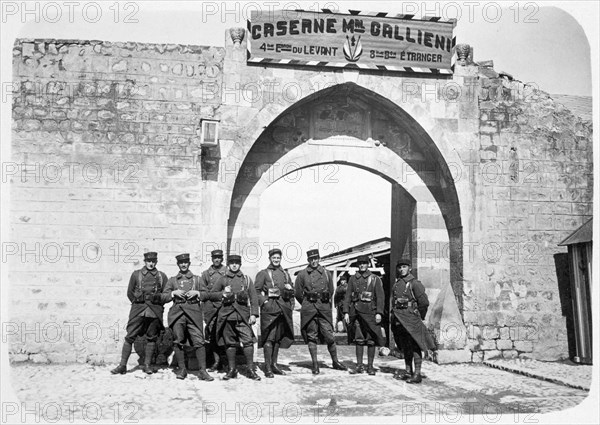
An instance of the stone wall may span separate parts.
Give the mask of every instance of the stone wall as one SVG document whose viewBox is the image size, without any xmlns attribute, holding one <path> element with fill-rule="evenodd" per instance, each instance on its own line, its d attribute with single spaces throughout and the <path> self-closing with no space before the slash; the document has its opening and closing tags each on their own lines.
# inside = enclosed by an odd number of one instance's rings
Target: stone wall
<svg viewBox="0 0 600 425">
<path fill-rule="evenodd" d="M 10 192 L 10 241 L 5 250 L 9 272 L 10 322 L 7 329 L 15 359 L 39 361 L 91 361 L 117 353 L 122 340 L 129 307 L 125 292 L 131 271 L 140 267 L 143 251 L 159 251 L 159 268 L 171 275 L 175 273 L 174 255 L 191 251 L 195 265 L 203 262 L 201 240 L 202 228 L 201 169 L 199 138 L 196 131 L 201 118 L 213 118 L 220 102 L 224 49 L 211 47 L 68 40 L 16 40 L 13 52 L 13 120 L 12 161 L 7 167 Z"/>
<path fill-rule="evenodd" d="M 191 252 L 194 272 L 206 267 L 208 250 L 225 244 L 232 193 L 243 161 L 265 127 L 297 101 L 327 87 L 350 82 L 394 103 L 414 120 L 412 124 L 428 134 L 447 163 L 452 164 L 461 215 L 449 218 L 451 239 L 464 241 L 450 264 L 463 264 L 446 282 L 423 282 L 442 292 L 438 323 L 459 331 L 452 346 L 460 351 L 454 359 L 479 361 L 497 356 L 554 359 L 567 357 L 566 328 L 553 255 L 567 251 L 556 245 L 592 215 L 592 128 L 542 92 L 482 65 L 457 66 L 452 81 L 389 75 L 309 69 L 247 67 L 244 47 L 227 43 L 225 48 L 67 40 L 17 40 L 14 48 L 12 161 L 3 170 L 10 183 L 10 237 L 3 251 L 9 271 L 11 309 L 5 329 L 13 361 L 111 361 L 118 357 L 129 306 L 124 292 L 131 272 L 140 266 L 143 251 L 159 251 L 159 268 L 169 275 L 175 274 L 174 254 Z M 221 119 L 219 163 L 207 168 L 196 130 L 202 118 Z M 402 171 L 394 169 L 393 150 L 380 146 L 391 156 L 379 155 L 373 150 L 366 156 L 375 169 L 388 170 L 391 178 L 401 182 Z M 318 146 L 307 152 L 307 162 L 335 153 L 335 147 Z M 436 248 L 425 242 L 416 254 L 425 261 Z M 439 234 L 439 220 L 429 234 L 417 235 L 420 242 Z M 255 222 L 249 222 L 248 233 L 259 231 Z M 460 90 L 460 96 L 449 96 L 451 86 Z M 437 98 L 425 90 L 436 85 Z"/>
<path fill-rule="evenodd" d="M 590 218 L 593 212 L 592 123 L 583 121 L 546 94 L 507 75 L 499 75 L 489 66 L 478 68 L 477 80 L 479 91 L 479 122 L 478 165 L 480 178 L 474 181 L 481 210 L 480 243 L 473 247 L 472 262 L 478 269 L 473 278 L 465 282 L 465 322 L 468 326 L 468 345 L 475 361 L 497 357 L 532 357 L 551 360 L 568 356 L 566 324 L 563 311 L 570 310 L 570 294 L 561 300 L 554 255 L 567 249 L 556 245 Z"/>
</svg>

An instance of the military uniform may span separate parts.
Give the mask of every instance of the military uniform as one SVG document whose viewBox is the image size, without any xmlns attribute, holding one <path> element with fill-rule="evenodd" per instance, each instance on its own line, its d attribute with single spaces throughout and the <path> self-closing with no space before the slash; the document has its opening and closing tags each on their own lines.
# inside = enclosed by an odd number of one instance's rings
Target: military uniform
<svg viewBox="0 0 600 425">
<path fill-rule="evenodd" d="M 205 326 L 205 336 L 206 340 L 207 356 L 212 362 L 211 366 L 209 370 L 216 371 L 220 364 L 226 363 L 226 361 L 224 353 L 217 343 L 216 326 L 217 311 L 221 306 L 221 298 L 218 299 L 214 301 L 206 300 L 203 305 L 203 310 Z M 227 270 L 226 266 L 222 264 L 218 267 L 212 265 L 202 273 L 202 280 L 208 291 L 212 292 L 218 280 L 224 276 Z M 213 250 L 211 253 L 211 259 L 223 257 L 223 250 Z"/>
<path fill-rule="evenodd" d="M 422 351 L 435 350 L 436 345 L 429 331 L 422 321 L 425 317 L 429 306 L 429 302 L 423 284 L 410 273 L 408 275 L 398 278 L 393 286 L 391 294 L 392 298 L 392 308 L 391 327 L 397 346 L 403 350 L 407 372 L 403 375 L 395 375 L 396 378 L 407 380 L 407 382 L 421 382 L 421 375 Z M 408 260 L 400 260 L 397 265 L 408 264 Z M 415 366 L 413 370 L 413 359 Z"/>
<path fill-rule="evenodd" d="M 247 364 L 250 370 L 249 375 L 250 379 L 260 380 L 254 369 L 253 353 L 256 340 L 250 321 L 250 316 L 258 317 L 258 301 L 256 291 L 250 277 L 240 271 L 234 272 L 229 268 L 225 275 L 218 280 L 212 291 L 208 293 L 208 300 L 216 300 L 222 297 L 222 304 L 217 313 L 216 324 L 217 343 L 226 348 L 229 370 L 223 379 L 227 380 L 237 377 L 236 360 L 236 351 L 240 344 L 242 345 Z M 241 263 L 241 256 L 231 254 L 228 258 L 228 265 L 232 263 Z M 230 287 L 230 291 L 225 290 Z"/>
<path fill-rule="evenodd" d="M 205 341 L 203 329 L 203 316 L 201 300 L 206 298 L 207 289 L 200 277 L 194 275 L 189 269 L 185 272 L 180 271 L 177 275 L 169 279 L 163 293 L 163 300 L 167 302 L 174 301 L 168 313 L 168 324 L 172 331 L 174 338 L 173 342 L 179 370 L 176 378 L 184 380 L 187 375 L 183 349 L 185 342 L 189 341 L 195 350 L 199 366 L 199 379 L 210 381 L 214 380 L 206 371 L 206 362 Z M 189 254 L 181 254 L 176 257 L 178 263 L 190 263 Z M 179 289 L 185 293 L 184 297 L 174 297 L 173 293 Z M 199 291 L 195 296 L 188 296 L 189 291 Z"/>
<path fill-rule="evenodd" d="M 347 370 L 346 366 L 342 365 L 337 358 L 337 351 L 333 331 L 331 297 L 333 290 L 332 278 L 327 270 L 319 265 L 313 269 L 310 265 L 298 273 L 295 283 L 295 298 L 301 305 L 301 332 L 304 342 L 308 345 L 313 365 L 312 374 L 320 374 L 317 358 L 317 343 L 322 341 L 326 343 L 332 359 L 334 369 Z M 319 250 L 309 250 L 307 254 L 308 259 L 319 257 Z"/>
<path fill-rule="evenodd" d="M 127 291 L 127 296 L 131 304 L 130 312 L 126 329 L 127 333 L 125 337 L 120 365 L 110 372 L 114 374 L 126 374 L 126 366 L 136 337 L 145 335 L 147 339 L 144 361 L 144 371 L 149 374 L 153 373 L 150 364 L 159 334 L 162 328 L 163 305 L 162 292 L 167 282 L 167 276 L 155 268 L 150 269 L 146 266 L 133 272 L 130 278 Z M 144 253 L 144 261 L 157 261 L 157 253 L 153 252 Z"/>
<path fill-rule="evenodd" d="M 375 374 L 373 363 L 375 351 L 375 346 L 384 346 L 385 342 L 380 325 L 384 309 L 385 295 L 381 279 L 367 269 L 363 272 L 359 271 L 350 278 L 343 305 L 344 313 L 349 315 L 348 335 L 350 343 L 356 344 L 357 368 L 350 373 L 363 373 L 363 354 L 364 346 L 368 345 L 368 359 L 367 372 L 371 375 Z M 358 257 L 358 263 L 368 264 L 369 260 L 367 256 Z M 379 322 L 376 321 L 376 315 L 379 315 Z"/>
<path fill-rule="evenodd" d="M 347 282 L 347 278 L 344 276 L 343 284 L 341 280 L 336 288 L 334 296 L 334 304 L 336 308 L 336 319 L 335 323 L 336 327 L 340 320 L 343 324 L 345 332 L 348 329 L 344 320 L 343 305 L 345 296 L 348 286 Z"/>
<path fill-rule="evenodd" d="M 276 267 L 271 263 L 266 269 L 260 271 L 256 276 L 255 285 L 259 304 L 261 308 L 260 319 L 261 335 L 259 341 L 259 347 L 263 347 L 265 358 L 265 376 L 273 378 L 273 373 L 286 375 L 277 365 L 279 347 L 286 349 L 290 347 L 294 341 L 293 315 L 294 300 L 293 296 L 294 292 L 291 288 L 291 279 L 286 271 L 280 266 Z M 279 249 L 269 250 L 269 257 L 276 254 L 282 255 Z M 290 285 L 290 290 L 285 286 Z"/>
</svg>

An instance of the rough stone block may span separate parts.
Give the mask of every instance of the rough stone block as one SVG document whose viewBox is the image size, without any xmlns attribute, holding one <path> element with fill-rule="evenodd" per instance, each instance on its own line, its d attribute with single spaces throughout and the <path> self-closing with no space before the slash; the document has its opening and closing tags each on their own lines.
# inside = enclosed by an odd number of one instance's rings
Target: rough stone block
<svg viewBox="0 0 600 425">
<path fill-rule="evenodd" d="M 496 345 L 498 349 L 503 350 L 509 350 L 513 348 L 513 343 L 511 340 L 507 340 L 501 339 L 496 341 Z"/>
<path fill-rule="evenodd" d="M 513 359 L 518 357 L 518 352 L 515 350 L 503 350 L 502 353 L 503 358 L 508 359 Z"/>
<path fill-rule="evenodd" d="M 32 354 L 30 357 L 31 361 L 34 363 L 49 363 L 49 361 L 47 355 L 43 353 L 39 353 L 37 354 Z"/>
<path fill-rule="evenodd" d="M 499 332 L 497 327 L 491 326 L 484 326 L 482 332 L 482 338 L 486 340 L 495 339 L 499 338 Z"/>
<path fill-rule="evenodd" d="M 480 348 L 483 350 L 496 350 L 496 340 L 483 340 L 480 344 Z"/>
<path fill-rule="evenodd" d="M 472 351 L 465 349 L 461 350 L 439 350 L 436 355 L 435 362 L 439 364 L 460 363 L 467 363 L 471 362 L 472 356 Z"/>
<path fill-rule="evenodd" d="M 502 357 L 502 352 L 499 350 L 490 350 L 484 352 L 484 360 L 488 360 L 500 358 Z"/>
<path fill-rule="evenodd" d="M 524 352 L 532 352 L 533 350 L 533 342 L 531 341 L 515 341 L 514 343 L 514 347 L 517 351 Z"/>
<path fill-rule="evenodd" d="M 511 339 L 510 336 L 510 328 L 508 327 L 503 327 L 499 329 L 500 339 L 504 340 Z"/>
<path fill-rule="evenodd" d="M 482 351 L 472 352 L 472 360 L 470 360 L 474 363 L 479 363 L 483 362 L 484 358 L 484 352 Z"/>
<path fill-rule="evenodd" d="M 16 363 L 29 361 L 29 356 L 28 354 L 18 353 L 16 354 L 11 354 L 9 357 L 11 363 Z"/>
</svg>

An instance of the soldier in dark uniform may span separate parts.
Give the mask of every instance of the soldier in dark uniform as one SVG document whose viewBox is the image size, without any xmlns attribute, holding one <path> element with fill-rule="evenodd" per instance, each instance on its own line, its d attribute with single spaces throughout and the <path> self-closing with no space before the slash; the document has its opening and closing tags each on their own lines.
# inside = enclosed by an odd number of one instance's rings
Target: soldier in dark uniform
<svg viewBox="0 0 600 425">
<path fill-rule="evenodd" d="M 348 277 L 346 273 L 344 273 L 340 276 L 338 284 L 335 291 L 334 300 L 334 304 L 336 308 L 336 319 L 334 328 L 336 328 L 339 322 L 342 322 L 344 331 L 347 331 L 346 321 L 344 320 L 343 305 L 344 300 L 347 289 Z"/>
<path fill-rule="evenodd" d="M 154 372 L 150 365 L 160 331 L 163 327 L 162 323 L 163 309 L 162 291 L 167 282 L 167 276 L 156 269 L 157 257 L 157 252 L 146 252 L 144 256 L 145 267 L 133 272 L 128 285 L 127 296 L 132 303 L 127 326 L 127 332 L 123 346 L 120 364 L 115 369 L 111 370 L 111 374 L 125 374 L 127 370 L 127 363 L 132 351 L 132 346 L 136 337 L 145 335 L 147 339 L 143 369 L 145 373 L 150 374 Z"/>
<path fill-rule="evenodd" d="M 365 255 L 357 258 L 359 271 L 350 278 L 347 289 L 343 307 L 345 315 L 345 320 L 348 325 L 349 342 L 356 344 L 357 368 L 349 372 L 353 374 L 364 372 L 363 359 L 364 348 L 366 344 L 368 355 L 367 372 L 370 376 L 376 374 L 373 364 L 376 346 L 384 346 L 385 342 L 380 325 L 385 305 L 385 295 L 381 279 L 368 270 L 369 257 Z"/>
<path fill-rule="evenodd" d="M 422 379 L 421 375 L 422 351 L 435 350 L 436 344 L 428 330 L 422 321 L 425 317 L 429 306 L 429 302 L 423 284 L 411 274 L 410 259 L 405 258 L 398 261 L 397 270 L 398 277 L 392 289 L 392 303 L 391 326 L 397 346 L 403 350 L 406 368 L 405 373 L 396 372 L 393 378 L 404 380 L 408 383 L 420 383 Z"/>
<path fill-rule="evenodd" d="M 185 379 L 187 375 L 184 352 L 184 343 L 188 340 L 194 348 L 199 367 L 199 379 L 207 381 L 215 380 L 206 372 L 206 361 L 205 342 L 203 330 L 203 320 L 202 309 L 200 301 L 206 297 L 207 290 L 199 276 L 195 275 L 189 270 L 190 262 L 190 257 L 187 253 L 176 256 L 177 264 L 180 270 L 177 275 L 169 279 L 163 293 L 163 302 L 174 301 L 168 313 L 168 324 L 172 331 L 174 338 L 174 349 L 179 369 L 176 376 L 177 379 Z"/>
<path fill-rule="evenodd" d="M 226 364 L 225 353 L 223 349 L 217 345 L 217 337 L 215 329 L 216 319 L 218 310 L 221 305 L 221 300 L 219 297 L 218 301 L 212 301 L 208 300 L 204 302 L 203 309 L 205 326 L 205 333 L 207 353 L 207 357 L 210 363 L 209 371 L 216 372 Z M 225 275 L 227 268 L 223 263 L 223 250 L 212 250 L 211 255 L 212 265 L 202 273 L 202 279 L 208 291 L 211 292 L 219 279 Z"/>
<path fill-rule="evenodd" d="M 298 273 L 295 283 L 295 298 L 301 305 L 301 331 L 304 341 L 308 346 L 312 361 L 312 373 L 317 376 L 320 372 L 317 357 L 317 343 L 321 340 L 327 344 L 332 360 L 332 368 L 339 370 L 347 370 L 347 367 L 339 362 L 337 356 L 337 350 L 333 332 L 331 298 L 333 291 L 332 279 L 328 271 L 323 267 L 319 265 L 320 257 L 318 249 L 307 251 L 309 265 Z"/>
<path fill-rule="evenodd" d="M 259 304 L 261 308 L 260 316 L 261 334 L 258 346 L 263 348 L 265 361 L 265 376 L 272 379 L 275 374 L 286 375 L 277 365 L 279 347 L 286 349 L 294 343 L 293 313 L 294 301 L 294 293 L 289 275 L 281 266 L 282 251 L 278 249 L 269 250 L 269 257 L 270 263 L 268 267 L 257 274 L 255 284 Z"/>
<path fill-rule="evenodd" d="M 217 313 L 216 325 L 217 341 L 220 346 L 226 347 L 226 354 L 230 369 L 222 379 L 227 380 L 237 377 L 236 360 L 236 352 L 241 342 L 249 371 L 249 378 L 256 380 L 262 379 L 256 374 L 253 360 L 255 337 L 252 327 L 256 322 L 258 315 L 258 303 L 256 291 L 249 276 L 243 274 L 240 269 L 241 265 L 241 255 L 229 255 L 227 261 L 228 270 L 225 275 L 219 279 L 212 291 L 208 293 L 208 298 L 212 300 L 222 299 L 222 304 Z"/>
</svg>

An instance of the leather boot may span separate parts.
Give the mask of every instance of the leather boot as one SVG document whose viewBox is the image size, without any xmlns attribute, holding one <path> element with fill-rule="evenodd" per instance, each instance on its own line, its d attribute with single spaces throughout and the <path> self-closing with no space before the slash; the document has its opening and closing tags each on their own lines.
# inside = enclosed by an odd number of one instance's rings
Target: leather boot
<svg viewBox="0 0 600 425">
<path fill-rule="evenodd" d="M 125 374 L 127 370 L 127 363 L 132 351 L 132 345 L 129 341 L 124 341 L 122 349 L 121 361 L 119 365 L 115 369 L 111 370 L 111 374 Z"/>
<path fill-rule="evenodd" d="M 204 346 L 196 348 L 196 356 L 198 361 L 199 367 L 199 372 L 198 376 L 200 380 L 208 381 L 212 381 L 215 379 L 209 375 L 206 370 L 206 350 Z"/>
<path fill-rule="evenodd" d="M 347 367 L 338 361 L 337 354 L 337 349 L 335 343 L 335 342 L 332 343 L 328 345 L 328 350 L 330 354 L 332 361 L 332 368 L 336 370 L 347 371 L 348 369 Z"/>
<path fill-rule="evenodd" d="M 175 345 L 174 347 L 175 357 L 177 361 L 178 366 L 178 370 L 176 374 L 176 378 L 179 379 L 185 379 L 187 376 L 187 372 L 185 362 L 185 355 L 183 350 L 181 346 Z"/>
<path fill-rule="evenodd" d="M 280 343 L 276 343 L 273 345 L 272 366 L 272 370 L 274 374 L 279 375 L 286 375 L 286 373 L 278 367 L 277 363 L 278 361 L 278 355 Z"/>
<path fill-rule="evenodd" d="M 256 373 L 253 359 L 254 349 L 253 345 L 243 347 L 243 350 L 246 361 L 247 366 L 249 370 L 248 375 L 249 378 L 253 380 L 259 381 L 262 379 Z"/>
<path fill-rule="evenodd" d="M 110 371 L 112 375 L 113 374 L 126 374 L 127 370 L 127 369 L 126 365 L 118 365 L 118 366 Z"/>
<path fill-rule="evenodd" d="M 317 347 L 316 343 L 310 342 L 309 341 L 308 346 L 308 347 L 312 362 L 312 366 L 311 370 L 313 375 L 317 375 L 320 374 L 320 371 L 318 363 L 317 354 Z"/>
<path fill-rule="evenodd" d="M 272 342 L 266 342 L 263 347 L 263 350 L 265 362 L 265 377 L 268 378 L 274 378 L 274 374 L 272 370 L 271 363 L 272 365 L 272 355 L 273 347 L 271 343 Z"/>
<path fill-rule="evenodd" d="M 145 349 L 145 353 L 143 370 L 145 373 L 150 375 L 154 373 L 154 371 L 151 367 L 152 356 L 153 356 L 155 348 L 155 343 L 153 342 L 147 342 Z"/>
<path fill-rule="evenodd" d="M 357 366 L 354 370 L 350 370 L 349 373 L 352 374 L 362 374 L 364 371 L 363 361 L 364 347 L 361 345 L 356 345 L 355 352 L 356 350 Z"/>
<path fill-rule="evenodd" d="M 372 376 L 376 375 L 376 372 L 374 367 L 373 366 L 374 359 L 375 353 L 375 346 L 373 345 L 369 345 L 367 349 L 368 351 L 368 358 L 367 373 Z"/>
<path fill-rule="evenodd" d="M 422 381 L 422 377 L 420 373 L 416 373 L 406 380 L 407 383 L 421 383 Z"/>
<path fill-rule="evenodd" d="M 236 367 L 236 355 L 237 347 L 227 347 L 226 351 L 227 359 L 228 359 L 229 369 L 225 376 L 223 376 L 222 380 L 228 380 L 237 378 L 238 373 Z"/>
</svg>

